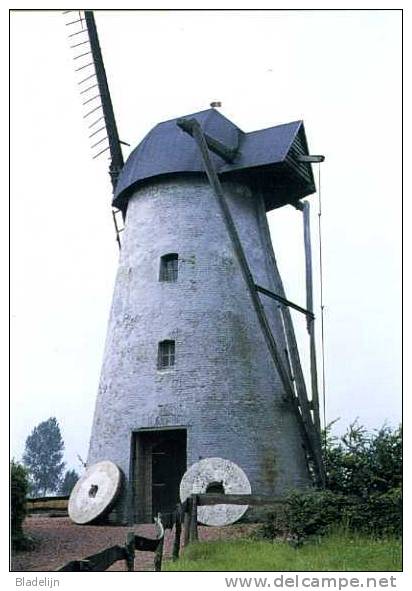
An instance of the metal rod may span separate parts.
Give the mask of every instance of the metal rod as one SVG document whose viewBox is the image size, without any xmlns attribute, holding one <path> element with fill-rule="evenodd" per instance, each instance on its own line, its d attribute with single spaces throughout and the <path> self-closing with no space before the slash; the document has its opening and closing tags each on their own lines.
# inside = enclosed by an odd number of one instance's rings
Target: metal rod
<svg viewBox="0 0 412 591">
<path fill-rule="evenodd" d="M 119 251 L 121 248 L 121 243 L 119 234 L 119 230 L 117 222 L 116 213 L 118 213 L 119 210 L 112 209 L 112 214 L 115 228 L 116 234 L 116 239 L 118 243 Z"/>
<path fill-rule="evenodd" d="M 81 30 L 76 32 L 69 35 L 67 36 L 70 38 L 77 35 L 81 33 L 87 32 L 87 29 L 83 29 Z"/>
<path fill-rule="evenodd" d="M 78 82 L 78 86 L 79 85 L 92 78 L 96 76 L 96 75 L 95 71 L 94 73 L 90 75 Z"/>
<path fill-rule="evenodd" d="M 75 68 L 75 72 L 77 72 L 85 68 L 93 65 L 94 67 L 94 63 L 92 62 L 89 63 L 84 65 L 76 69 Z"/>
<path fill-rule="evenodd" d="M 283 304 L 288 306 L 304 314 L 311 319 L 315 319 L 313 312 L 310 311 L 290 301 L 285 298 L 274 293 L 256 284 L 255 283 L 255 287 L 257 291 L 282 303 Z"/>
<path fill-rule="evenodd" d="M 321 168 L 319 164 L 318 169 L 318 202 L 319 206 L 318 213 L 318 224 L 319 246 L 319 261 L 320 283 L 320 297 L 321 319 L 321 349 L 322 357 L 321 355 L 322 367 L 322 382 L 323 404 L 323 412 L 325 447 L 326 445 L 327 432 L 326 429 L 327 425 L 326 420 L 326 393 L 325 370 L 325 339 L 324 316 L 323 282 L 323 271 L 322 238 L 322 226 L 321 221 L 322 211 L 321 188 Z"/>
<path fill-rule="evenodd" d="M 93 159 L 97 158 L 98 156 L 102 154 L 108 150 L 109 150 L 109 146 L 108 146 L 103 150 L 99 152 L 99 153 L 94 156 L 93 155 Z"/>
<path fill-rule="evenodd" d="M 94 88 L 98 86 L 97 83 L 87 88 L 80 92 L 80 94 L 83 94 Z"/>
<path fill-rule="evenodd" d="M 84 102 L 82 104 L 83 106 L 96 99 L 96 98 L 100 98 L 100 94 L 96 95 L 88 99 Z"/>
<path fill-rule="evenodd" d="M 107 136 L 106 136 L 91 146 L 91 148 L 94 148 L 95 147 L 107 139 Z"/>
<path fill-rule="evenodd" d="M 81 42 L 72 46 L 69 47 L 71 48 L 75 48 L 81 46 L 81 45 L 89 43 L 89 40 L 88 40 Z"/>
<path fill-rule="evenodd" d="M 103 107 L 101 106 L 103 105 L 100 105 L 98 106 L 92 110 L 87 113 L 83 118 L 86 118 L 87 117 L 94 112 Z"/>
<path fill-rule="evenodd" d="M 87 55 L 91 54 L 91 51 L 88 51 L 82 54 L 77 55 L 79 56 L 75 56 L 74 55 L 73 60 L 76 60 Z"/>
<path fill-rule="evenodd" d="M 100 128 L 88 136 L 90 140 L 90 138 L 91 138 L 101 131 L 106 129 L 106 127 L 104 126 Z"/>
<path fill-rule="evenodd" d="M 78 23 L 79 22 L 83 22 L 83 20 L 85 19 L 81 18 L 80 19 L 66 23 L 64 24 L 67 26 Z"/>
<path fill-rule="evenodd" d="M 88 126 L 89 129 L 93 127 L 95 125 L 100 121 L 104 119 L 104 118 L 103 114 L 102 116 L 98 118 L 98 119 Z"/>
</svg>

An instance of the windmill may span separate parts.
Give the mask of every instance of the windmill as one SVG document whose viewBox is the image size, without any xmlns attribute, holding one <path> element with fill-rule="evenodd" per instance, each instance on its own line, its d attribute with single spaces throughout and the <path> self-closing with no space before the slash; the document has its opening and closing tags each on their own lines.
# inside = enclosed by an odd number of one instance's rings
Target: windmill
<svg viewBox="0 0 412 591">
<path fill-rule="evenodd" d="M 132 152 L 124 164 L 93 14 L 85 10 L 70 24 L 82 28 L 71 34 L 87 37 L 79 43 L 93 73 L 83 83 L 93 80 L 84 94 L 99 89 L 91 115 L 100 111 L 111 160 L 109 171 L 113 186 L 113 205 L 125 221 L 102 370 L 90 442 L 88 465 L 109 460 L 118 466 L 124 475 L 123 489 L 112 513 L 113 520 L 135 522 L 149 521 L 158 512 L 172 510 L 178 498 L 180 484 L 187 468 L 213 457 L 240 467 L 255 494 L 282 494 L 289 489 L 325 484 L 325 475 L 321 452 L 310 250 L 309 204 L 300 200 L 316 191 L 311 163 L 323 161 L 323 156 L 310 156 L 302 120 L 247 134 L 214 108 L 159 123 Z M 304 212 L 307 296 L 306 308 L 287 299 L 274 254 L 266 213 L 289 204 Z M 309 335 L 311 371 L 311 398 L 306 387 L 290 312 L 292 308 L 305 316 Z M 208 482 L 212 490 L 224 487 L 221 480 Z"/>
</svg>

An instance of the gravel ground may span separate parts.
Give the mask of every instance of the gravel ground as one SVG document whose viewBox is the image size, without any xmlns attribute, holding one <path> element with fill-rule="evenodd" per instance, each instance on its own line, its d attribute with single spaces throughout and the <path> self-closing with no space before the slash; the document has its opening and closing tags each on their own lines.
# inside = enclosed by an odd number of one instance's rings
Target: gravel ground
<svg viewBox="0 0 412 591">
<path fill-rule="evenodd" d="M 148 537 L 155 537 L 155 529 L 153 525 L 137 525 L 133 528 L 121 526 L 80 526 L 71 522 L 69 518 L 58 517 L 54 518 L 39 516 L 33 516 L 26 519 L 24 527 L 25 532 L 36 540 L 35 550 L 28 552 L 19 552 L 12 557 L 11 570 L 27 572 L 34 571 L 53 571 L 71 560 L 80 559 L 117 544 L 121 545 L 125 544 L 127 532 L 132 530 L 136 533 Z M 236 524 L 222 528 L 199 526 L 199 540 L 233 539 L 246 536 L 252 532 L 255 526 L 248 524 Z M 154 554 L 147 552 L 135 552 L 135 571 L 152 571 Z M 170 559 L 174 536 L 174 531 L 166 530 L 164 552 L 164 560 Z M 108 570 L 119 571 L 126 571 L 124 561 L 119 561 Z"/>
</svg>

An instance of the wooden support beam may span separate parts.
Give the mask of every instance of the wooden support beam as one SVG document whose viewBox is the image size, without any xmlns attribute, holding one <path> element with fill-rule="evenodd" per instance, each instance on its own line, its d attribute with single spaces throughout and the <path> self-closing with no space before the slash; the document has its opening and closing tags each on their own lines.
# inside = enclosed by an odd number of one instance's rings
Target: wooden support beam
<svg viewBox="0 0 412 591">
<path fill-rule="evenodd" d="M 319 402 L 318 381 L 316 355 L 315 332 L 314 316 L 307 319 L 307 326 L 310 342 L 310 359 L 311 379 L 312 401 L 313 407 L 314 423 L 320 437 L 321 428 L 320 421 Z M 312 262 L 310 223 L 310 204 L 306 200 L 303 204 L 303 216 L 304 234 L 305 256 L 306 282 L 306 289 L 307 299 L 306 303 L 308 310 L 313 311 L 313 285 Z"/>
<path fill-rule="evenodd" d="M 238 148 L 230 148 L 224 145 L 223 143 L 209 135 L 203 132 L 204 137 L 206 141 L 208 148 L 219 156 L 227 162 L 231 163 L 235 158 L 238 154 Z M 177 123 L 179 127 L 191 135 L 191 120 L 179 119 Z"/>
<path fill-rule="evenodd" d="M 219 179 L 213 165 L 204 135 L 199 123 L 194 119 L 185 120 L 184 126 L 178 122 L 178 125 L 193 137 L 197 144 L 202 155 L 207 176 L 216 196 L 223 218 L 228 233 L 245 282 L 262 332 L 269 350 L 270 355 L 279 375 L 286 393 L 287 393 L 292 400 L 294 397 L 294 392 L 287 369 L 284 365 L 278 350 L 268 322 L 264 308 L 256 291 L 255 284 L 235 225 Z M 306 425 L 308 421 L 308 416 L 302 416 L 302 420 Z M 310 425 L 307 425 L 308 431 L 310 431 Z"/>
<path fill-rule="evenodd" d="M 281 303 L 298 311 L 304 314 L 309 318 L 315 319 L 313 312 L 308 309 L 303 308 L 296 304 L 279 295 L 272 292 L 271 291 L 256 284 L 255 287 L 257 291 L 280 302 Z"/>
<path fill-rule="evenodd" d="M 325 160 L 325 156 L 321 155 L 299 155 L 297 158 L 298 161 L 306 163 L 321 163 Z"/>
<path fill-rule="evenodd" d="M 296 403 L 296 398 L 292 400 L 299 418 L 300 413 L 307 416 L 307 423 L 311 432 L 309 433 L 306 426 L 303 421 L 299 421 L 303 439 L 306 447 L 313 459 L 315 470 L 316 482 L 319 487 L 324 487 L 326 479 L 323 462 L 320 438 L 314 426 L 303 373 L 291 316 L 289 308 L 284 305 L 280 305 L 280 311 L 283 321 L 283 325 L 291 363 L 295 380 L 296 391 L 299 403 L 300 411 Z M 272 268 L 275 291 L 285 298 L 285 292 L 282 280 L 277 265 L 272 245 L 268 223 L 263 201 L 258 202 L 258 210 L 261 227 L 264 236 L 268 257 Z"/>
<path fill-rule="evenodd" d="M 197 120 L 193 119 L 187 119 L 176 122 L 179 126 L 193 137 L 197 144 L 202 156 L 206 173 L 216 197 L 236 256 L 256 313 L 257 318 L 274 364 L 277 370 L 285 391 L 289 398 L 294 404 L 295 394 L 294 389 L 287 370 L 280 355 L 268 322 L 264 308 L 256 291 L 255 284 L 234 222 L 219 179 L 214 167 L 203 131 Z M 299 400 L 301 413 L 297 413 L 299 422 L 303 423 L 303 433 L 314 461 L 319 484 L 323 485 L 325 480 L 320 441 L 314 427 L 307 397 L 300 393 Z M 302 379 L 304 384 L 303 374 L 301 369 Z M 293 325 L 291 330 L 293 334 Z"/>
</svg>

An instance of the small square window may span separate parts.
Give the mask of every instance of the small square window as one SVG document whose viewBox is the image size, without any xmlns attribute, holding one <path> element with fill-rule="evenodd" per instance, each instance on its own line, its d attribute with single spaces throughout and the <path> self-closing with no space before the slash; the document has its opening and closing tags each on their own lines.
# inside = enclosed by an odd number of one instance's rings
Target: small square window
<svg viewBox="0 0 412 591">
<path fill-rule="evenodd" d="M 159 343 L 158 352 L 158 369 L 167 369 L 173 367 L 175 364 L 175 341 L 171 340 L 166 340 Z"/>
<path fill-rule="evenodd" d="M 178 254 L 174 253 L 170 253 L 161 257 L 160 263 L 160 267 L 159 280 L 166 282 L 176 282 L 178 277 Z"/>
</svg>

